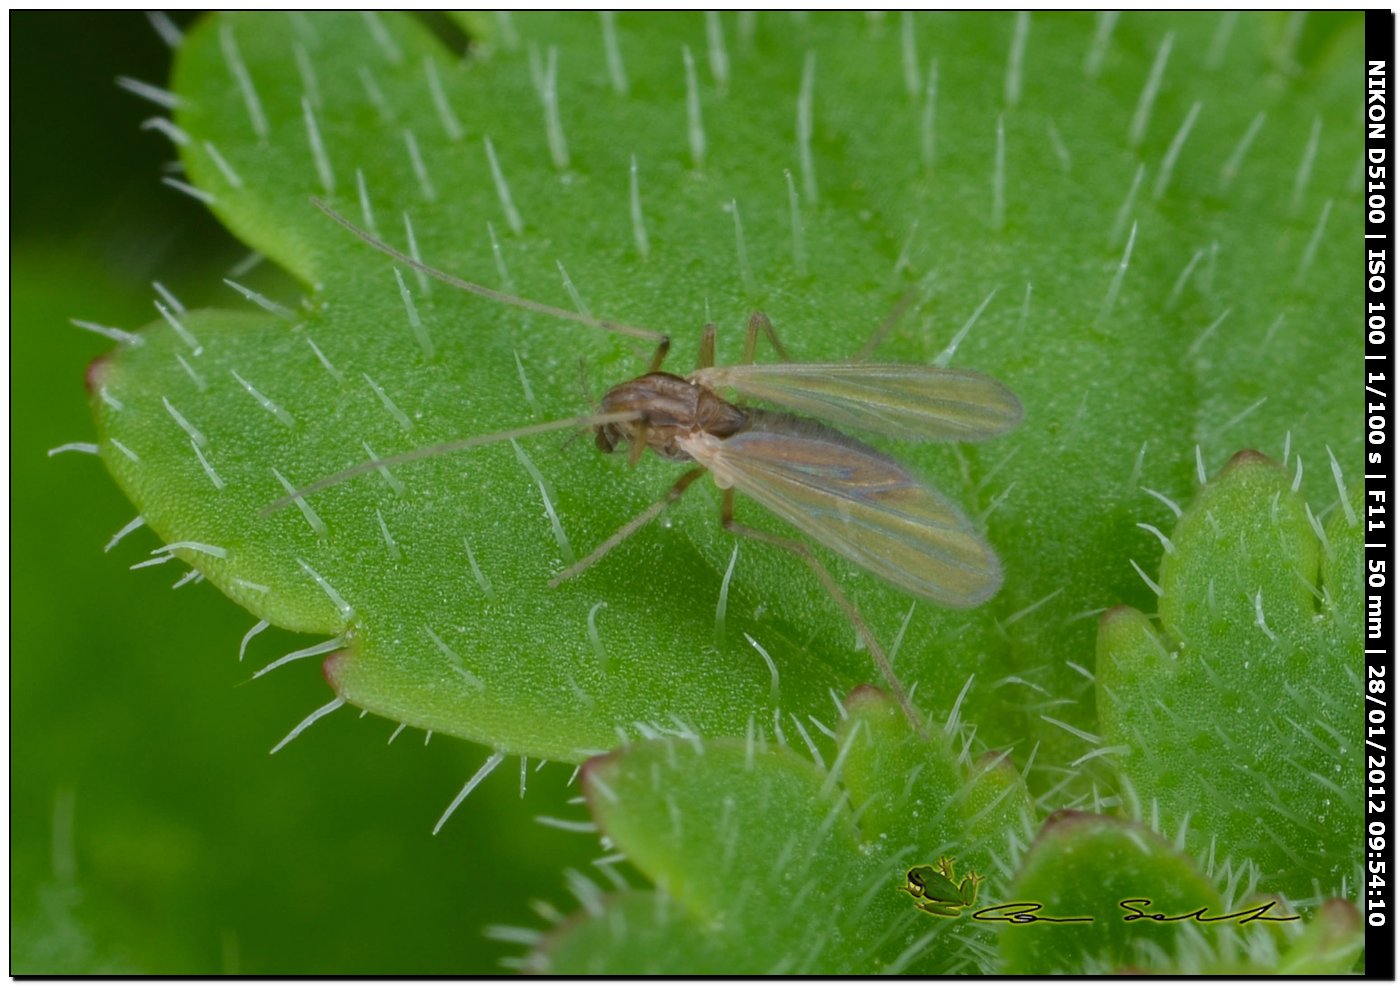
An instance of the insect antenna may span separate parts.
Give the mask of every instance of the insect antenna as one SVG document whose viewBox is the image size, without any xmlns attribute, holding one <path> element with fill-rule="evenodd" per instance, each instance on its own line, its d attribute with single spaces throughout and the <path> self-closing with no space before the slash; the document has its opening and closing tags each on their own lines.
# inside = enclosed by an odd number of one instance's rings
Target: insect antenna
<svg viewBox="0 0 1400 986">
<path fill-rule="evenodd" d="M 605 424 L 637 420 L 641 415 L 634 411 L 627 411 L 587 415 L 539 423 L 489 434 L 453 440 L 363 462 L 314 481 L 270 503 L 260 511 L 259 516 L 265 518 L 293 504 L 307 496 L 320 492 L 376 470 L 464 450 L 475 447 L 564 429 L 585 429 Z"/>
<path fill-rule="evenodd" d="M 663 333 L 610 320 L 596 318 L 502 292 L 468 281 L 426 264 L 400 251 L 354 223 L 322 200 L 313 196 L 310 200 L 316 207 L 355 236 L 398 262 L 459 289 L 500 303 L 625 335 L 648 340 L 665 347 L 669 342 L 669 337 Z"/>
</svg>

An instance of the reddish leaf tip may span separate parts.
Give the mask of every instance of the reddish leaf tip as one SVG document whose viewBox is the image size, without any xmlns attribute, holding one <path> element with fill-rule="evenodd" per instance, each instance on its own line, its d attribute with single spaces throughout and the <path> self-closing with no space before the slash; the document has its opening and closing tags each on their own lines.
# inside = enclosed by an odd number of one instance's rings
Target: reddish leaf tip
<svg viewBox="0 0 1400 986">
<path fill-rule="evenodd" d="M 108 353 L 93 359 L 86 368 L 84 375 L 84 381 L 86 389 L 91 396 L 97 394 L 104 382 L 111 360 L 112 354 Z"/>
<path fill-rule="evenodd" d="M 1245 466 L 1260 465 L 1268 465 L 1278 469 L 1278 463 L 1268 456 L 1254 449 L 1243 449 L 1235 454 L 1226 464 L 1221 473 Z"/>
<path fill-rule="evenodd" d="M 1134 607 L 1127 605 L 1117 605 L 1106 610 L 1100 617 L 1100 627 L 1104 628 L 1115 622 L 1131 617 L 1136 616 L 1138 612 Z"/>
</svg>

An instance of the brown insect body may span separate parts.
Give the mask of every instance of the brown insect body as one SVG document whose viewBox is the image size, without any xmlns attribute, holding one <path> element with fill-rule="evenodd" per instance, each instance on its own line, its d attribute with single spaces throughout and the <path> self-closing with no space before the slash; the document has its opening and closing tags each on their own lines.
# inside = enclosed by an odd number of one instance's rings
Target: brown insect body
<svg viewBox="0 0 1400 986">
<path fill-rule="evenodd" d="M 622 448 L 649 450 L 670 461 L 699 461 L 709 469 L 717 444 L 743 431 L 760 431 L 775 436 L 785 435 L 823 441 L 896 466 L 893 458 L 819 421 L 797 415 L 736 405 L 721 397 L 703 383 L 664 372 L 651 372 L 610 388 L 601 399 L 599 410 L 606 414 L 636 414 L 636 419 L 608 422 L 595 427 L 595 444 L 604 453 L 613 453 Z M 724 477 L 714 476 L 721 489 L 734 485 Z"/>
<path fill-rule="evenodd" d="M 626 447 L 634 465 L 648 448 L 668 461 L 695 461 L 722 491 L 741 491 L 844 557 L 903 590 L 944 605 L 969 606 L 982 602 L 998 589 L 1002 573 L 995 554 L 954 506 L 919 480 L 894 458 L 820 421 L 798 415 L 733 404 L 711 389 L 706 368 L 687 378 L 655 370 L 611 388 L 601 400 L 601 413 L 635 417 L 598 424 L 594 429 L 597 448 L 610 454 Z M 687 474 L 662 504 L 674 498 L 699 475 Z M 731 507 L 727 498 L 724 522 L 732 526 Z M 597 553 L 574 567 L 580 571 L 597 558 Z M 839 488 L 843 496 L 810 495 Z M 617 543 L 611 540 L 600 547 L 605 551 Z"/>
<path fill-rule="evenodd" d="M 601 451 L 612 453 L 622 446 L 634 450 L 633 460 L 647 447 L 663 458 L 675 461 L 690 461 L 695 457 L 682 447 L 681 438 L 702 431 L 724 439 L 743 429 L 749 422 L 750 413 L 720 397 L 707 387 L 676 375 L 660 371 L 648 373 L 613 387 L 601 398 L 602 413 L 636 413 L 637 419 L 605 423 L 595 428 L 595 442 Z"/>
</svg>

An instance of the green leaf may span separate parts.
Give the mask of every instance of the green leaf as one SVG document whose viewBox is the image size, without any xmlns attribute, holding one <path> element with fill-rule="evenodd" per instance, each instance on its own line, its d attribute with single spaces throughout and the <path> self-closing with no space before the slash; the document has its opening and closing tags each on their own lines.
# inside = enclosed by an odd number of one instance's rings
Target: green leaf
<svg viewBox="0 0 1400 986">
<path fill-rule="evenodd" d="M 1164 832 L 1184 832 L 1186 846 L 1243 874 L 1262 891 L 1320 904 L 1321 898 L 1355 890 L 1360 875 L 1353 835 L 1362 828 L 1361 693 L 1359 669 L 1361 542 L 1356 499 L 1347 501 L 1323 529 L 1277 465 L 1256 453 L 1240 453 L 1185 512 L 1167 543 L 1161 571 L 1160 632 L 1145 615 L 1129 608 L 1114 609 L 1103 619 L 1099 641 L 1099 693 L 1105 743 L 1122 771 L 1125 797 L 1139 818 L 1149 813 Z"/>
<path fill-rule="evenodd" d="M 847 699 L 851 717 L 843 721 L 838 737 L 847 751 L 845 783 L 853 804 L 860 806 L 859 827 L 865 844 L 893 847 L 901 837 L 923 860 L 952 855 L 964 870 L 975 870 L 989 879 L 985 892 L 996 892 L 1033 832 L 1032 814 L 1024 780 L 1007 757 L 989 752 L 974 762 L 968 761 L 958 719 L 952 718 L 927 741 L 912 733 L 882 692 L 864 687 Z"/>
<path fill-rule="evenodd" d="M 1188 859 L 1142 827 L 1102 816 L 1066 811 L 1048 818 L 1010 891 L 1010 901 L 1041 905 L 1034 918 L 1092 918 L 1076 923 L 1005 924 L 999 934 L 1003 971 L 1011 974 L 1121 971 L 1129 967 L 1162 968 L 1153 955 L 1165 957 L 1170 969 L 1185 940 L 1202 934 L 1200 927 L 1188 922 L 1165 924 L 1142 918 L 1124 920 L 1138 912 L 1121 907 L 1121 900 L 1151 901 L 1137 906 L 1137 911 L 1175 915 L 1206 907 L 1211 913 L 1221 914 L 1221 896 Z M 1207 934 L 1215 934 L 1215 927 L 1207 925 Z"/>
<path fill-rule="evenodd" d="M 179 317 L 201 352 L 161 322 L 107 363 L 104 379 L 125 410 L 94 401 L 106 462 L 154 530 L 168 541 L 215 545 L 224 555 L 176 552 L 261 618 L 346 641 L 329 674 L 342 698 L 385 716 L 514 751 L 570 760 L 660 726 L 731 736 L 781 710 L 826 717 L 828 694 L 877 677 L 840 611 L 791 555 L 756 544 L 736 545 L 713 521 L 718 497 L 705 485 L 561 590 L 545 583 L 667 489 L 677 470 L 652 460 L 635 469 L 545 437 L 396 469 L 403 495 L 374 475 L 311 498 L 326 535 L 292 509 L 265 519 L 258 512 L 284 492 L 272 469 L 299 485 L 368 457 L 580 413 L 579 359 L 593 394 L 646 366 L 629 340 L 498 307 L 404 275 L 426 335 L 415 333 L 390 266 L 307 205 L 313 193 L 362 218 L 360 180 L 377 229 L 404 245 L 406 214 L 422 256 L 451 271 L 567 307 L 560 264 L 591 311 L 674 334 L 673 367 L 687 367 L 704 320 L 721 324 L 721 360 L 736 360 L 746 312 L 765 309 L 798 360 L 849 358 L 916 280 L 924 298 L 877 349 L 879 358 L 930 362 L 976 317 L 953 362 L 1006 380 L 1028 409 L 1019 432 L 983 447 L 892 450 L 986 523 L 1008 573 L 1002 595 L 974 613 L 936 610 L 834 562 L 837 578 L 882 640 L 901 639 L 898 670 L 926 707 L 944 714 L 971 679 L 962 709 L 986 743 L 1055 765 L 1080 756 L 1095 714 L 1084 661 L 1093 625 L 1082 617 L 1113 599 L 1147 602 L 1132 569 L 1106 562 L 1143 548 L 1141 486 L 1182 497 L 1199 453 L 1212 464 L 1242 445 L 1291 447 L 1317 463 L 1326 444 L 1349 463 L 1360 443 L 1341 394 L 1360 339 L 1311 331 L 1360 299 L 1343 233 L 1356 224 L 1355 155 L 1328 136 L 1348 126 L 1359 17 L 1260 15 L 952 15 L 935 18 L 619 16 L 614 24 L 626 85 L 608 71 L 606 21 L 566 14 L 464 22 L 476 43 L 463 63 L 407 16 L 213 16 L 186 37 L 175 73 L 187 173 L 228 226 L 311 290 L 290 324 L 262 314 L 190 313 Z M 166 402 L 206 438 L 211 482 Z M 520 221 L 505 206 L 484 147 L 488 136 Z M 636 233 L 629 187 L 635 156 L 646 250 Z M 783 530 L 751 504 L 739 505 L 743 522 Z M 802 235 L 795 240 L 786 171 L 792 172 Z M 232 375 L 236 372 L 294 422 L 273 414 Z M 1311 468 L 1304 489 L 1317 498 L 1327 477 Z M 688 100 L 687 51 L 700 111 Z M 1255 144 L 1234 155 L 1263 113 Z"/>
<path fill-rule="evenodd" d="M 1001 972 L 1008 974 L 1176 973 L 1197 975 L 1340 974 L 1350 971 L 1363 946 L 1361 914 L 1348 902 L 1331 898 L 1305 921 L 1273 897 L 1259 896 L 1233 880 L 1227 898 L 1181 850 L 1139 824 L 1081 812 L 1063 811 L 1048 817 L 1005 900 L 1022 905 L 1011 911 L 1039 919 L 1028 923 L 1004 923 L 1000 933 Z"/>
<path fill-rule="evenodd" d="M 1276 971 L 1283 974 L 1300 975 L 1345 975 L 1357 971 L 1354 967 L 1364 948 L 1365 930 L 1361 914 L 1350 901 L 1333 898 L 1328 900 L 1319 908 L 1315 919 L 1309 922 L 1304 931 L 1282 956 Z"/>
<path fill-rule="evenodd" d="M 991 927 L 921 913 L 903 888 L 908 868 L 955 855 L 959 877 L 982 876 L 995 896 L 1033 825 L 1024 781 L 1004 761 L 971 765 L 958 753 L 948 731 L 923 741 L 910 733 L 897 705 L 881 692 L 866 688 L 850 697 L 834 760 L 812 762 L 783 747 L 769 748 L 755 737 L 702 743 L 668 738 L 631 747 L 587 764 L 582 781 L 594 816 L 607 836 L 657 887 L 649 893 L 633 892 L 592 906 L 592 913 L 560 928 L 531 959 L 529 967 L 553 973 L 822 974 L 985 971 L 992 948 Z"/>
</svg>

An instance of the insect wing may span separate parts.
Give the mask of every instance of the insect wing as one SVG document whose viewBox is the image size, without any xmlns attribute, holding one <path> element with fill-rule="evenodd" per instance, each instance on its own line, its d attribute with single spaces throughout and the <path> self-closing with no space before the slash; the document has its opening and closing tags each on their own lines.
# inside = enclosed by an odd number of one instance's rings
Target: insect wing
<svg viewBox="0 0 1400 986">
<path fill-rule="evenodd" d="M 753 364 L 700 369 L 693 377 L 707 387 L 728 387 L 746 397 L 763 401 L 842 427 L 848 427 L 906 440 L 943 441 L 972 441 L 996 436 L 1015 426 L 1022 419 L 1022 407 L 1012 391 L 994 378 L 979 373 L 914 364 L 835 363 L 831 364 Z"/>
<path fill-rule="evenodd" d="M 703 434 L 684 442 L 687 451 L 713 472 L 718 485 L 734 487 L 824 545 L 904 591 L 952 607 L 969 607 L 989 599 L 1001 585 L 1001 571 L 994 552 L 958 508 L 914 478 L 899 464 L 863 444 L 807 421 L 784 423 L 782 416 L 774 416 L 775 423 L 764 424 L 722 440 Z"/>
</svg>

